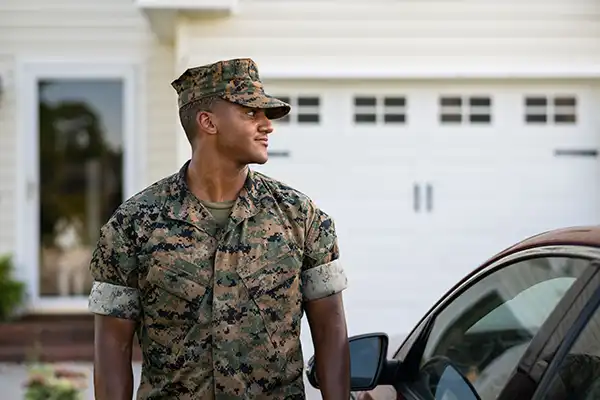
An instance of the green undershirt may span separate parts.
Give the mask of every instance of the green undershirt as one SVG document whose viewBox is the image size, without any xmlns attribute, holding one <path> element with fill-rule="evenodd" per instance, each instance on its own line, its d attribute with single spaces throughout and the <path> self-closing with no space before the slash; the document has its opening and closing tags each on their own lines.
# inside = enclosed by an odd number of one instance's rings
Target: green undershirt
<svg viewBox="0 0 600 400">
<path fill-rule="evenodd" d="M 210 212 L 220 228 L 224 228 L 227 223 L 233 206 L 235 202 L 234 200 L 232 201 L 218 202 L 200 201 L 207 209 Z"/>
</svg>

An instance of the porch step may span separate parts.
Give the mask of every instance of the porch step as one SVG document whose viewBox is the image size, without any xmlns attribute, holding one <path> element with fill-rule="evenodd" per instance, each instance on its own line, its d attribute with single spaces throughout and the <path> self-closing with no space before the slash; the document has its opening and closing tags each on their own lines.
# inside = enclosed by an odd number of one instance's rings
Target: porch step
<svg viewBox="0 0 600 400">
<path fill-rule="evenodd" d="M 94 357 L 94 329 L 93 316 L 88 314 L 81 315 L 29 315 L 15 321 L 0 324 L 0 362 L 22 362 L 29 361 L 52 362 L 66 362 L 70 361 L 91 362 Z M 141 361 L 141 352 L 135 339 L 134 360 Z"/>
</svg>

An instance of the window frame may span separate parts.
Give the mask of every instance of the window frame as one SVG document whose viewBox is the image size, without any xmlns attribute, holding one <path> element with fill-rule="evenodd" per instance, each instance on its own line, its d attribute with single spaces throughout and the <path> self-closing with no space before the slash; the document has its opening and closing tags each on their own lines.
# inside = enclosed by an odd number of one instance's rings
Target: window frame
<svg viewBox="0 0 600 400">
<path fill-rule="evenodd" d="M 532 127 L 575 127 L 579 125 L 580 117 L 580 109 L 581 103 L 578 93 L 524 93 L 522 97 L 523 116 L 522 120 L 525 126 Z M 565 112 L 565 108 L 569 109 L 569 112 Z M 566 101 L 567 104 L 559 104 Z"/>
<path fill-rule="evenodd" d="M 447 128 L 452 127 L 491 127 L 495 125 L 494 114 L 495 99 L 494 94 L 474 93 L 461 94 L 455 93 L 439 93 L 436 100 L 437 110 L 437 127 Z M 488 104 L 475 104 L 482 101 Z M 482 109 L 487 109 L 487 112 L 482 112 Z"/>
<path fill-rule="evenodd" d="M 410 381 L 415 378 L 432 327 L 437 317 L 441 313 L 466 291 L 486 277 L 513 264 L 534 258 L 565 257 L 585 259 L 590 262 L 588 266 L 568 290 L 533 338 L 516 367 L 514 371 L 521 371 L 534 382 L 534 391 L 542 378 L 530 370 L 535 367 L 539 368 L 536 363 L 550 337 L 554 336 L 562 321 L 566 320 L 565 315 L 573 316 L 580 302 L 576 302 L 590 280 L 597 272 L 598 267 L 593 262 L 600 260 L 600 249 L 584 246 L 567 245 L 565 246 L 540 246 L 519 251 L 501 258 L 490 264 L 477 269 L 457 284 L 440 299 L 407 337 L 404 342 L 394 354 L 394 358 L 406 362 L 403 369 Z M 500 395 L 498 400 L 509 399 L 515 394 L 510 390 L 522 390 L 522 378 L 514 373 Z M 397 389 L 409 398 L 417 398 L 410 388 L 411 381 L 398 383 Z"/>
<path fill-rule="evenodd" d="M 405 127 L 409 125 L 409 105 L 410 101 L 408 93 L 370 93 L 359 91 L 351 95 L 352 113 L 350 122 L 353 128 L 370 128 L 374 127 L 387 128 L 392 128 Z M 373 117 L 366 119 L 360 117 Z"/>
<path fill-rule="evenodd" d="M 18 206 L 16 219 L 24 222 L 16 225 L 16 262 L 27 267 L 19 270 L 20 274 L 19 278 L 26 282 L 28 294 L 28 310 L 34 312 L 55 312 L 79 310 L 87 310 L 87 296 L 74 296 L 67 298 L 40 297 L 39 282 L 39 265 L 37 245 L 32 249 L 31 238 L 39 238 L 39 149 L 38 145 L 39 123 L 39 82 L 46 80 L 88 80 L 117 79 L 122 82 L 123 110 L 123 201 L 144 187 L 146 155 L 145 147 L 147 139 L 145 119 L 146 114 L 141 107 L 140 98 L 144 97 L 147 85 L 138 77 L 145 76 L 145 69 L 136 57 L 117 59 L 108 59 L 102 57 L 95 59 L 22 59 L 17 62 L 16 84 L 21 94 L 17 99 L 16 103 L 18 142 L 17 180 L 20 184 L 15 191 Z"/>
</svg>

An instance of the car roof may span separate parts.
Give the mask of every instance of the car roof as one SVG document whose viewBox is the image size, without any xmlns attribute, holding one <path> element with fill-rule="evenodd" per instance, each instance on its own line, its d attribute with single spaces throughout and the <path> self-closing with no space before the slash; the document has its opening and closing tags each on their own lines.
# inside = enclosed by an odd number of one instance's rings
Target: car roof
<svg viewBox="0 0 600 400">
<path fill-rule="evenodd" d="M 500 252 L 489 259 L 479 268 L 484 268 L 500 259 L 515 253 L 535 247 L 552 246 L 583 246 L 600 248 L 600 226 L 580 226 L 576 227 L 569 227 L 547 231 L 527 238 L 508 248 Z"/>
</svg>

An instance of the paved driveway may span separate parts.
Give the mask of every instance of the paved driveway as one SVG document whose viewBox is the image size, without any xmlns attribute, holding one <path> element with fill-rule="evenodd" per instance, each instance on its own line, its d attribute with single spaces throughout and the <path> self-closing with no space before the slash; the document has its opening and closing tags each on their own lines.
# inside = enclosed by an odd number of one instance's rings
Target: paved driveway
<svg viewBox="0 0 600 400">
<path fill-rule="evenodd" d="M 0 364 L 0 387 L 1 393 L 0 398 L 3 400 L 23 400 L 23 391 L 22 385 L 28 375 L 24 365 L 6 364 Z M 92 370 L 92 365 L 89 363 L 69 363 L 67 364 L 61 364 L 77 370 L 83 370 L 87 372 L 89 377 L 88 389 L 85 394 L 84 400 L 94 400 L 92 388 L 93 383 Z M 402 342 L 406 335 L 392 335 L 390 338 L 390 346 L 388 356 L 391 357 L 394 351 Z M 319 391 L 311 387 L 305 378 L 305 383 L 307 400 L 319 400 L 322 398 Z M 136 363 L 134 366 L 134 387 L 138 387 L 141 370 L 141 365 Z M 312 355 L 314 349 L 310 348 L 305 354 Z"/>
<path fill-rule="evenodd" d="M 0 398 L 3 400 L 21 400 L 25 397 L 22 385 L 26 378 L 27 374 L 25 366 L 12 364 L 0 364 L 0 387 L 1 393 Z M 78 370 L 85 370 L 89 375 L 89 388 L 85 394 L 84 400 L 94 400 L 92 388 L 92 364 L 74 364 L 63 364 Z M 314 389 L 306 381 L 307 391 L 307 400 L 321 400 L 320 392 Z M 134 367 L 135 388 L 139 383 L 141 368 L 140 364 L 135 364 Z"/>
</svg>

